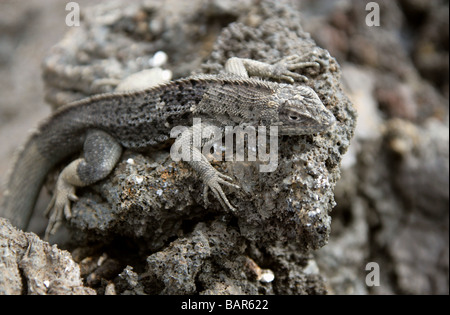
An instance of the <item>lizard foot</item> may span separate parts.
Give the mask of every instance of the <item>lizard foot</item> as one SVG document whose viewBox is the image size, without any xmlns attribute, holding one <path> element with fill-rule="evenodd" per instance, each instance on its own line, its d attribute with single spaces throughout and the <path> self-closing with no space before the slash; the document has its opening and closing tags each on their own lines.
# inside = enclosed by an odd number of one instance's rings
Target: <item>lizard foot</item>
<svg viewBox="0 0 450 315">
<path fill-rule="evenodd" d="M 312 62 L 304 61 L 306 57 L 297 55 L 290 55 L 280 60 L 280 61 L 273 65 L 272 76 L 273 78 L 288 81 L 292 83 L 295 81 L 308 81 L 308 78 L 305 76 L 292 71 L 292 70 L 296 70 L 308 67 L 313 67 L 320 68 L 320 63 L 313 61 Z"/>
<path fill-rule="evenodd" d="M 214 169 L 211 169 L 211 172 L 208 172 L 204 180 L 205 185 L 204 192 L 204 200 L 206 207 L 209 203 L 208 198 L 208 189 L 212 189 L 211 190 L 219 201 L 224 209 L 229 209 L 232 211 L 236 211 L 236 207 L 235 209 L 228 200 L 220 185 L 223 184 L 240 190 L 239 186 L 230 182 L 234 179 L 226 175 L 225 175 Z"/>
<path fill-rule="evenodd" d="M 54 234 L 58 229 L 60 227 L 64 217 L 69 218 L 71 217 L 71 201 L 78 201 L 78 198 L 75 194 L 75 188 L 73 185 L 66 183 L 63 179 L 59 178 L 56 184 L 55 192 L 45 212 L 45 216 L 49 217 L 49 222 L 46 229 L 45 234 L 45 239 Z"/>
</svg>

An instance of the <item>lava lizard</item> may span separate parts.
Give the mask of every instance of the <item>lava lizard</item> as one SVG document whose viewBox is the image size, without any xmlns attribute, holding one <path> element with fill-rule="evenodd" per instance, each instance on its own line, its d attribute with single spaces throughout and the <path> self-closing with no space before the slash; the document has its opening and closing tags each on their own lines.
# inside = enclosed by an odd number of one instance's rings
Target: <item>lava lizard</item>
<svg viewBox="0 0 450 315">
<path fill-rule="evenodd" d="M 9 178 L 0 208 L 0 216 L 8 218 L 19 228 L 26 229 L 32 214 L 36 200 L 47 175 L 56 164 L 82 150 L 83 155 L 66 166 L 58 177 L 53 197 L 47 210 L 49 217 L 46 235 L 52 234 L 65 218 L 71 217 L 71 202 L 78 199 L 75 193 L 75 188 L 90 185 L 108 176 L 120 158 L 123 148 L 139 151 L 145 151 L 168 140 L 172 127 L 191 123 L 195 116 L 210 124 L 221 127 L 232 125 L 277 126 L 280 135 L 294 135 L 313 134 L 327 130 L 334 124 L 335 118 L 311 88 L 293 82 L 304 80 L 303 76 L 293 71 L 304 67 L 321 66 L 315 62 L 303 62 L 300 56 L 289 56 L 272 65 L 254 60 L 233 57 L 226 62 L 224 73 L 217 75 L 201 75 L 173 81 L 140 91 L 100 94 L 67 105 L 56 111 L 38 127 L 19 152 Z M 206 202 L 207 190 L 211 189 L 224 207 L 234 210 L 222 189 L 221 184 L 237 188 L 230 177 L 218 172 L 206 159 L 188 162 L 205 184 L 204 197 Z M 274 79 L 278 81 L 269 81 L 264 79 Z"/>
</svg>

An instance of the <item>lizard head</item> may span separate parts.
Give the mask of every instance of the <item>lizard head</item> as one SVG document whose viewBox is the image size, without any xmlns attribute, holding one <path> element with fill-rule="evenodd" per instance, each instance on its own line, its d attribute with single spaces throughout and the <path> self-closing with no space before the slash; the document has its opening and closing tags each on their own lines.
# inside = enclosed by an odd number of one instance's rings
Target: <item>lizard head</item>
<svg viewBox="0 0 450 315">
<path fill-rule="evenodd" d="M 274 123 L 279 126 L 279 132 L 283 135 L 298 135 L 318 133 L 328 129 L 334 124 L 336 120 L 333 114 L 327 109 L 319 98 L 315 91 L 308 87 L 304 86 L 298 86 L 283 84 L 274 95 L 273 101 L 277 104 L 278 112 L 278 120 Z"/>
</svg>

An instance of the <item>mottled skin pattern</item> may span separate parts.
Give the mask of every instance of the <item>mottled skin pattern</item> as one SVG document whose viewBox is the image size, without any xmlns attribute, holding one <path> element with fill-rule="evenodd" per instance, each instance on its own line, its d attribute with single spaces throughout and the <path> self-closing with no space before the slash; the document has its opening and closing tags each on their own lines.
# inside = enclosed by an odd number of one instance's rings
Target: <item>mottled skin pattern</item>
<svg viewBox="0 0 450 315">
<path fill-rule="evenodd" d="M 196 76 L 171 82 L 138 92 L 103 94 L 67 105 L 56 112 L 40 125 L 23 147 L 12 170 L 0 209 L 0 216 L 8 218 L 20 228 L 26 229 L 41 187 L 48 172 L 60 161 L 78 152 L 83 152 L 83 156 L 71 162 L 61 173 L 56 184 L 54 196 L 47 210 L 50 219 L 46 234 L 52 234 L 65 218 L 71 217 L 70 203 L 77 200 L 75 188 L 86 186 L 106 177 L 112 170 L 120 158 L 123 148 L 139 151 L 147 150 L 169 139 L 170 131 L 174 126 L 191 126 L 194 116 L 209 124 L 220 127 L 242 125 L 253 125 L 278 126 L 280 134 L 290 135 L 311 134 L 326 130 L 336 121 L 331 112 L 327 110 L 313 90 L 306 86 L 272 82 L 249 77 L 253 76 L 287 81 L 304 80 L 303 76 L 291 71 L 307 66 L 320 66 L 310 62 L 302 62 L 298 56 L 290 56 L 273 65 L 247 59 L 231 58 L 225 65 L 226 72 L 220 75 Z M 204 157 L 197 161 L 188 162 L 205 184 L 205 202 L 207 190 L 211 189 L 224 207 L 234 210 L 221 188 L 221 183 L 238 189 L 230 177 L 216 171 Z M 194 132 L 192 127 L 176 141 L 184 141 Z M 201 152 L 192 148 L 195 155 Z"/>
</svg>

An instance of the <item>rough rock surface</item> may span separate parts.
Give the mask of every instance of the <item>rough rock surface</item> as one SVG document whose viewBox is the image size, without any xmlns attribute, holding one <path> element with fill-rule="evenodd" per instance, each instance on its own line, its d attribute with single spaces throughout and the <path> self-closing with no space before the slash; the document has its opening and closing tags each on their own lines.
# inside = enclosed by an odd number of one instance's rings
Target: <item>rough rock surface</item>
<svg viewBox="0 0 450 315">
<path fill-rule="evenodd" d="M 56 245 L 50 245 L 46 242 L 42 241 L 38 236 L 33 233 L 26 233 L 18 230 L 11 226 L 8 220 L 0 218 L 0 295 L 24 294 L 41 295 L 91 295 L 97 293 L 93 289 L 83 286 L 83 281 L 81 277 L 79 265 L 73 261 L 71 254 L 69 252 L 58 249 Z"/>
</svg>

